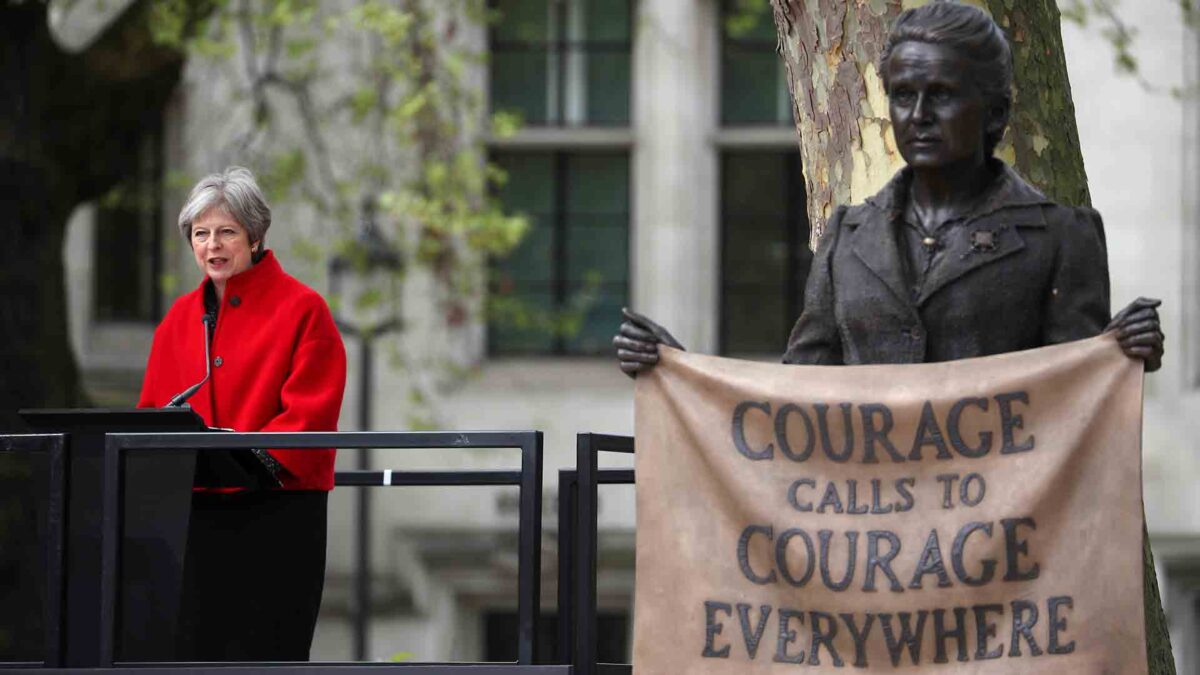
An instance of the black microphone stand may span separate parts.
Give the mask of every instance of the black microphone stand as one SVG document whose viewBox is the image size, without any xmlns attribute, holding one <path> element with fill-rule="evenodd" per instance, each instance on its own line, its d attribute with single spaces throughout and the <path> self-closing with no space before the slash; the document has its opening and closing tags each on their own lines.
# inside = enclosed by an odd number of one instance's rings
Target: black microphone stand
<svg viewBox="0 0 1200 675">
<path fill-rule="evenodd" d="M 202 322 L 204 326 L 204 341 L 206 372 L 204 378 L 199 382 L 179 393 L 168 402 L 165 407 L 182 407 L 186 401 L 198 391 L 198 389 L 210 379 L 211 375 L 210 343 L 209 339 L 211 327 L 211 315 L 205 314 L 202 318 Z"/>
</svg>

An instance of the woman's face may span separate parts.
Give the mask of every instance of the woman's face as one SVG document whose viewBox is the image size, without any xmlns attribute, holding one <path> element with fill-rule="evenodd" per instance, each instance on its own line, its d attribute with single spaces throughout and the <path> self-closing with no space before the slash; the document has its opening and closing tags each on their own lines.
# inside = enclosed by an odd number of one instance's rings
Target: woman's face
<svg viewBox="0 0 1200 675">
<path fill-rule="evenodd" d="M 223 290 L 228 279 L 252 267 L 252 249 L 247 232 L 244 227 L 221 209 L 210 209 L 194 221 L 191 228 L 191 243 L 198 267 L 211 279 L 218 290 Z"/>
<path fill-rule="evenodd" d="M 986 100 L 972 80 L 968 61 L 954 49 L 943 45 L 910 41 L 899 44 L 893 51 L 887 63 L 889 108 L 896 141 L 901 155 L 909 165 L 917 169 L 946 168 L 982 163 L 985 158 L 985 135 L 989 112 Z"/>
</svg>

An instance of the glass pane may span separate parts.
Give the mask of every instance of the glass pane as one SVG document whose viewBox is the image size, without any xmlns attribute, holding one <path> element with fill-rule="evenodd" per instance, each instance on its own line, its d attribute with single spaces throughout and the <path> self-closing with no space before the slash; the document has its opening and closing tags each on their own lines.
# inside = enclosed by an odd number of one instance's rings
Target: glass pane
<svg viewBox="0 0 1200 675">
<path fill-rule="evenodd" d="M 725 0 L 722 14 L 723 18 L 722 31 L 726 39 L 775 45 L 777 34 L 772 11 L 768 3 L 761 0 Z"/>
<path fill-rule="evenodd" d="M 631 41 L 630 0 L 581 0 L 584 6 L 586 38 L 589 42 L 603 41 L 608 42 L 627 42 Z"/>
<path fill-rule="evenodd" d="M 784 238 L 784 224 L 783 219 L 727 215 L 724 224 L 726 229 L 725 242 L 721 255 L 727 285 L 751 283 L 776 287 L 775 294 L 783 293 L 787 272 L 788 258 L 790 253 L 788 243 Z"/>
<path fill-rule="evenodd" d="M 492 32 L 490 100 L 492 111 L 509 110 L 520 112 L 527 125 L 626 125 L 630 119 L 632 0 L 502 0 L 497 7 L 502 17 Z"/>
<path fill-rule="evenodd" d="M 542 124 L 547 121 L 548 103 L 548 75 L 549 67 L 548 54 L 543 50 L 516 47 L 512 50 L 494 49 L 491 58 L 491 110 L 496 111 L 514 111 L 520 113 L 526 124 Z"/>
<path fill-rule="evenodd" d="M 727 152 L 722 156 L 721 201 L 723 207 L 721 329 L 723 353 L 782 354 L 788 331 L 801 310 L 803 284 L 807 271 L 807 224 L 804 215 L 804 194 L 798 152 Z"/>
<path fill-rule="evenodd" d="M 603 284 L 599 286 L 580 284 L 570 284 L 568 288 L 568 298 L 579 301 L 585 298 L 590 301 L 578 331 L 566 341 L 566 353 L 586 355 L 607 354 L 612 350 L 612 338 L 622 320 L 621 308 L 627 305 L 627 287 L 623 284 Z"/>
<path fill-rule="evenodd" d="M 629 226 L 629 159 L 627 154 L 583 153 L 568 158 L 569 189 L 567 195 L 567 276 L 568 302 L 588 299 L 587 311 L 577 333 L 566 341 L 566 351 L 578 354 L 601 354 L 611 350 L 611 337 L 620 321 L 620 308 L 627 304 L 629 255 L 628 248 Z"/>
<path fill-rule="evenodd" d="M 548 0 L 496 0 L 496 7 L 500 18 L 494 25 L 493 38 L 496 43 L 510 42 L 543 43 L 548 41 L 550 33 L 550 9 Z"/>
<path fill-rule="evenodd" d="M 624 283 L 628 276 L 628 216 L 624 215 L 573 215 L 568 223 L 567 280 L 572 281 L 588 281 L 608 283 Z"/>
<path fill-rule="evenodd" d="M 556 339 L 552 328 L 547 322 L 554 309 L 553 291 L 545 288 L 530 289 L 526 288 L 493 299 L 493 304 L 496 308 L 494 320 L 489 324 L 489 340 L 492 353 L 506 354 L 544 353 L 553 352 Z"/>
<path fill-rule="evenodd" d="M 548 0 L 498 0 L 497 9 L 500 17 L 492 32 L 490 71 L 491 84 L 490 101 L 492 111 L 518 111 L 527 124 L 542 124 L 547 121 L 550 95 L 548 85 L 552 77 L 549 46 L 553 35 L 552 12 Z"/>
<path fill-rule="evenodd" d="M 529 213 L 550 213 L 553 209 L 554 187 L 553 181 L 554 157 L 552 153 L 540 152 L 492 153 L 492 163 L 506 173 L 506 181 L 500 188 L 498 196 L 507 209 Z"/>
<path fill-rule="evenodd" d="M 627 303 L 629 264 L 629 153 L 593 152 L 589 153 L 498 153 L 492 160 L 509 174 L 509 181 L 499 192 L 505 205 L 533 216 L 533 229 L 513 254 L 493 266 L 493 307 L 497 308 L 491 330 L 491 347 L 494 352 L 511 353 L 552 352 L 578 354 L 607 353 L 614 327 L 620 320 L 619 308 Z M 566 317 L 578 319 L 577 325 L 562 324 Z M 561 327 L 573 329 L 571 336 L 564 336 Z"/>
<path fill-rule="evenodd" d="M 628 212 L 629 198 L 629 161 L 627 153 L 580 153 L 569 156 L 567 163 L 569 185 L 567 203 L 568 213 L 613 213 L 624 214 Z"/>
<path fill-rule="evenodd" d="M 627 124 L 630 119 L 631 59 L 628 51 L 615 51 L 591 48 L 586 56 L 587 98 L 586 110 L 588 123 L 600 125 Z"/>
<path fill-rule="evenodd" d="M 729 152 L 724 154 L 722 174 L 722 210 L 727 213 L 741 215 L 762 215 L 780 218 L 786 213 L 787 176 L 784 171 L 784 162 L 787 155 L 796 153 L 762 152 Z"/>
<path fill-rule="evenodd" d="M 553 225 L 555 220 L 553 201 L 554 190 L 553 157 L 550 153 L 509 153 L 493 155 L 493 162 L 507 174 L 507 180 L 499 192 L 499 198 L 508 210 L 523 214 L 530 219 L 530 228 L 523 240 L 510 254 L 496 263 L 493 288 L 500 294 L 520 289 L 524 282 L 552 282 L 554 272 L 554 242 Z"/>
<path fill-rule="evenodd" d="M 746 124 L 770 124 L 790 122 L 790 109 L 784 108 L 781 120 L 780 87 L 787 88 L 782 76 L 779 56 L 772 50 L 752 50 L 726 43 L 722 59 L 722 122 L 727 125 Z"/>
<path fill-rule="evenodd" d="M 555 343 L 553 331 L 548 321 L 554 306 L 554 226 L 556 219 L 554 202 L 555 188 L 555 157 L 553 153 L 495 153 L 491 160 L 507 174 L 507 180 L 497 193 L 506 209 L 526 215 L 530 220 L 530 229 L 519 245 L 506 258 L 496 261 L 492 273 L 492 303 L 494 315 L 489 328 L 491 348 L 496 353 L 538 353 L 552 350 Z"/>
<path fill-rule="evenodd" d="M 41 661 L 45 650 L 43 620 L 46 560 L 44 544 L 48 494 L 45 487 L 48 483 L 49 464 L 45 455 L 40 453 L 0 453 L 0 581 L 0 661 Z"/>
<path fill-rule="evenodd" d="M 526 282 L 541 282 L 550 283 L 553 279 L 553 261 L 554 239 L 552 214 L 526 214 L 530 219 L 530 228 L 519 245 L 504 258 L 498 260 L 496 266 L 496 282 L 509 286 L 515 285 L 519 286 Z"/>
<path fill-rule="evenodd" d="M 568 181 L 566 237 L 567 259 L 566 280 L 577 282 L 587 281 L 624 284 L 628 277 L 629 164 L 627 154 L 593 154 L 572 155 L 567 162 Z"/>
<path fill-rule="evenodd" d="M 725 334 L 723 352 L 731 354 L 782 354 L 785 348 L 787 332 L 790 328 L 790 322 L 785 318 L 786 308 L 776 286 L 758 287 L 750 286 L 724 290 L 722 309 Z"/>
</svg>

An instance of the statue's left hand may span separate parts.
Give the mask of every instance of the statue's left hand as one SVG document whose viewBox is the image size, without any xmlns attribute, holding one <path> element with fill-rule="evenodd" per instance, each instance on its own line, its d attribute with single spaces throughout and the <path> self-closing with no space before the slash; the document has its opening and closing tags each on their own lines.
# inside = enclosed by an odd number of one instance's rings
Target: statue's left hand
<svg viewBox="0 0 1200 675">
<path fill-rule="evenodd" d="M 1161 329 L 1157 307 L 1161 304 L 1161 300 L 1140 297 L 1115 315 L 1105 331 L 1115 330 L 1118 341 L 1122 349 L 1127 356 L 1144 360 L 1146 373 L 1160 369 L 1164 352 L 1164 335 Z"/>
</svg>

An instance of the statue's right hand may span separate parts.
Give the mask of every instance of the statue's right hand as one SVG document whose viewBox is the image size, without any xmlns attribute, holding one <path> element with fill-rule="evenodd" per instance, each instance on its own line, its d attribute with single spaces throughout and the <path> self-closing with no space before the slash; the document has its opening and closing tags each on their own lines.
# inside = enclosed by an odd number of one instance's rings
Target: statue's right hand
<svg viewBox="0 0 1200 675">
<path fill-rule="evenodd" d="M 621 367 L 621 371 L 631 377 L 637 377 L 638 373 L 650 370 L 658 361 L 658 347 L 659 343 L 682 350 L 683 346 L 663 327 L 641 315 L 627 308 L 622 308 L 621 312 L 625 318 L 613 339 L 613 346 L 617 348 L 617 361 Z"/>
</svg>

